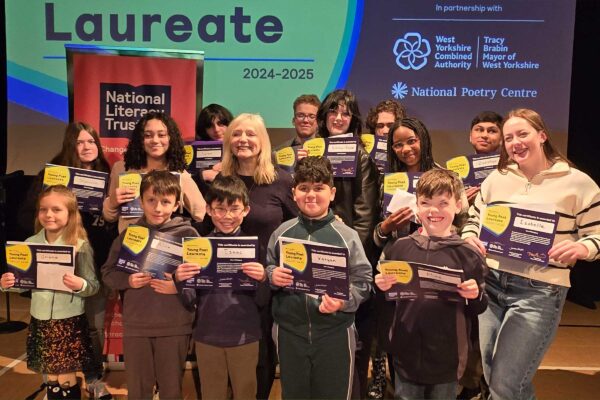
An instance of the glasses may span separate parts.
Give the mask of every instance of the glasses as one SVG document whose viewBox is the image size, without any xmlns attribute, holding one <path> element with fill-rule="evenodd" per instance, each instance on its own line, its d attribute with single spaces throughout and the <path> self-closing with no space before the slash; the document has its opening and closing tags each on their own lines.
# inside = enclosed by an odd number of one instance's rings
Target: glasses
<svg viewBox="0 0 600 400">
<path fill-rule="evenodd" d="M 235 218 L 242 214 L 244 210 L 244 208 L 230 208 L 217 207 L 212 209 L 213 213 L 216 217 L 221 218 L 225 217 L 227 214 L 231 214 L 231 216 Z"/>
<path fill-rule="evenodd" d="M 394 150 L 398 150 L 402 149 L 405 145 L 412 146 L 417 145 L 415 144 L 419 143 L 419 139 L 416 137 L 412 137 L 407 140 L 406 143 L 401 142 L 397 142 L 392 145 L 392 147 Z"/>
<path fill-rule="evenodd" d="M 386 127 L 389 129 L 393 128 L 394 122 L 390 122 L 388 123 L 377 123 L 376 125 L 376 129 L 382 129 Z"/>
<path fill-rule="evenodd" d="M 300 120 L 304 120 L 306 119 L 310 121 L 314 121 L 316 118 L 316 114 L 310 114 L 300 113 L 296 113 L 295 116 L 296 119 Z"/>
<path fill-rule="evenodd" d="M 328 116 L 332 116 L 336 117 L 340 114 L 341 118 L 347 120 L 351 118 L 352 116 L 352 114 L 350 112 L 346 111 L 341 111 L 337 109 L 332 109 L 328 110 Z"/>
</svg>

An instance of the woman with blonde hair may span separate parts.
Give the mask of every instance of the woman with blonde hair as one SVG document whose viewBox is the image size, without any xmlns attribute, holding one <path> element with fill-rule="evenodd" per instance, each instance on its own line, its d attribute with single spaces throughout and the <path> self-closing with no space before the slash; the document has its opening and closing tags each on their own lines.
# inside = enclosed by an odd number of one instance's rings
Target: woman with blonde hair
<svg viewBox="0 0 600 400">
<path fill-rule="evenodd" d="M 250 210 L 240 227 L 246 235 L 258 236 L 259 246 L 259 262 L 266 266 L 266 250 L 270 236 L 281 223 L 297 215 L 297 207 L 292 196 L 293 181 L 291 175 L 273 164 L 271 157 L 271 144 L 263 118 L 257 114 L 243 113 L 236 117 L 229 125 L 224 135 L 223 144 L 222 175 L 227 176 L 238 176 L 247 187 L 250 200 Z M 259 344 L 259 357 L 257 369 L 257 399 L 266 399 L 269 395 L 275 373 L 275 350 L 271 336 L 272 318 L 270 312 L 270 290 L 267 285 L 259 288 L 257 299 L 261 313 L 262 338 Z"/>
</svg>

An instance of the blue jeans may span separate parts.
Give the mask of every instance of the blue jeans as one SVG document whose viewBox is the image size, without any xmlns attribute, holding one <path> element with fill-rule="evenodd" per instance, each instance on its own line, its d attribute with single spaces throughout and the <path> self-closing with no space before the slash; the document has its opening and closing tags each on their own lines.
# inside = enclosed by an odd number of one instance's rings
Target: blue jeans
<svg viewBox="0 0 600 400">
<path fill-rule="evenodd" d="M 457 390 L 458 382 L 456 381 L 448 383 L 434 384 L 422 384 L 404 379 L 397 372 L 402 369 L 398 365 L 398 359 L 394 355 L 393 360 L 395 372 L 394 400 L 409 400 L 432 399 L 448 400 L 449 399 L 455 400 L 457 395 Z"/>
<path fill-rule="evenodd" d="M 545 283 L 498 271 L 492 269 L 486 279 L 486 292 L 489 298 L 488 309 L 479 318 L 480 342 L 484 374 L 490 388 L 491 398 L 495 400 L 514 400 L 535 398 L 532 379 L 555 335 L 560 319 L 568 288 Z"/>
</svg>

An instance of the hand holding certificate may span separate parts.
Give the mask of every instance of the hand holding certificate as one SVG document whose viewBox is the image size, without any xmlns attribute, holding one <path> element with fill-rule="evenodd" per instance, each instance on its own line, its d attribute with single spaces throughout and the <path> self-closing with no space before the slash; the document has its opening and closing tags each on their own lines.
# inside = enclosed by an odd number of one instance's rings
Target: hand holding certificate
<svg viewBox="0 0 600 400">
<path fill-rule="evenodd" d="M 46 164 L 43 181 L 44 187 L 56 185 L 63 185 L 71 189 L 76 196 L 79 210 L 99 213 L 102 208 L 102 203 L 107 192 L 108 180 L 108 173 L 71 167 L 62 166 L 50 164 Z"/>
</svg>

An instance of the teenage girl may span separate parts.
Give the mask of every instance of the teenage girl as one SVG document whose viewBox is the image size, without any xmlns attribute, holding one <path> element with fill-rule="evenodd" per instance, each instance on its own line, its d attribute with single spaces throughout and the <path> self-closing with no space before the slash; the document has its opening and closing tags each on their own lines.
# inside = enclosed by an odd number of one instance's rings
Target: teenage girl
<svg viewBox="0 0 600 400">
<path fill-rule="evenodd" d="M 111 174 L 109 196 L 105 199 L 103 207 L 103 216 L 108 221 L 114 221 L 118 219 L 118 229 L 120 233 L 130 224 L 138 220 L 134 218 L 124 218 L 120 216 L 120 205 L 135 199 L 135 193 L 132 189 L 118 188 L 119 175 L 125 171 L 145 173 L 154 170 L 166 170 L 180 173 L 180 182 L 182 190 L 182 202 L 185 208 L 197 222 L 204 219 L 206 204 L 196 184 L 189 173 L 185 171 L 184 144 L 178 126 L 172 118 L 163 113 L 149 112 L 137 122 L 124 155 L 124 161 L 119 161 L 114 164 Z"/>
<path fill-rule="evenodd" d="M 81 389 L 77 384 L 75 372 L 92 369 L 93 353 L 84 306 L 84 298 L 94 295 L 99 290 L 99 283 L 95 275 L 93 255 L 78 209 L 75 195 L 65 186 L 60 185 L 49 187 L 42 191 L 37 203 L 36 234 L 25 241 L 33 243 L 61 245 L 73 245 L 76 249 L 75 274 L 64 274 L 62 283 L 73 292 L 39 289 L 32 289 L 31 318 L 27 340 L 27 367 L 36 372 L 47 375 L 47 391 L 48 399 L 81 399 Z M 14 273 L 7 272 L 1 276 L 0 285 L 3 290 L 13 287 L 15 283 Z"/>
</svg>

